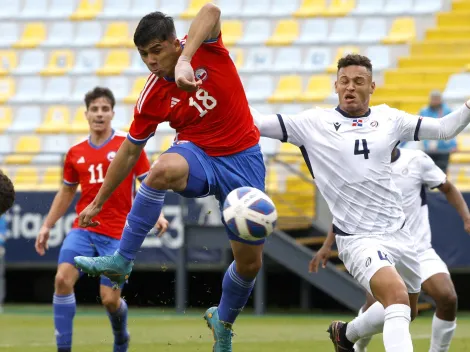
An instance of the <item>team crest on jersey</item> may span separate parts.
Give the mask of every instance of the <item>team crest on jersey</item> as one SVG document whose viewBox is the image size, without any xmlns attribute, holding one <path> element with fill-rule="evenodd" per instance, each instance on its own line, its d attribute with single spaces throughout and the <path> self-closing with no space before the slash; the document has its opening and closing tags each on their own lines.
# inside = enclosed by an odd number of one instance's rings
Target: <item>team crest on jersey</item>
<svg viewBox="0 0 470 352">
<path fill-rule="evenodd" d="M 378 122 L 376 121 L 372 121 L 370 124 L 371 127 L 374 128 L 378 127 Z"/>
<path fill-rule="evenodd" d="M 115 157 L 116 156 L 116 152 L 114 151 L 112 151 L 108 153 L 107 156 L 108 161 L 112 161 Z"/>
<path fill-rule="evenodd" d="M 363 124 L 363 120 L 361 119 L 354 119 L 352 125 L 354 127 L 362 127 Z"/>
<path fill-rule="evenodd" d="M 206 69 L 204 68 L 199 68 L 195 70 L 195 75 L 196 79 L 201 79 L 199 80 L 205 81 L 208 77 L 208 73 Z"/>
</svg>

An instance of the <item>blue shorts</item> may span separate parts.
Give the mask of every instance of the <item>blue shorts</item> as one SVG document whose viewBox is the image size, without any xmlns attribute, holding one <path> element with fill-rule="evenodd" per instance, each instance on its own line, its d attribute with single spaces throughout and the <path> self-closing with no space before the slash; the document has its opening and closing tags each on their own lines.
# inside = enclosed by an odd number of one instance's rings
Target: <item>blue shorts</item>
<svg viewBox="0 0 470 352">
<path fill-rule="evenodd" d="M 66 236 L 61 247 L 59 255 L 58 264 L 67 263 L 71 264 L 75 266 L 74 257 L 77 256 L 85 256 L 90 257 L 112 255 L 119 247 L 120 240 L 116 239 L 83 229 L 74 228 Z M 113 287 L 113 285 L 107 277 L 101 276 L 100 284 L 106 286 Z M 82 270 L 79 275 L 83 275 Z"/>
<path fill-rule="evenodd" d="M 225 199 L 230 192 L 237 188 L 245 186 L 256 188 L 264 192 L 265 190 L 265 177 L 266 171 L 263 156 L 259 145 L 254 146 L 239 153 L 227 156 L 212 157 L 208 155 L 200 148 L 190 142 L 180 142 L 180 144 L 173 145 L 164 153 L 177 153 L 184 157 L 188 163 L 189 167 L 189 175 L 186 189 L 178 193 L 183 196 L 188 198 L 205 197 L 213 194 L 219 202 L 220 209 L 222 210 Z M 255 242 L 243 240 L 231 232 L 228 227 L 224 224 L 230 240 L 256 245 L 264 243 L 264 239 Z"/>
</svg>

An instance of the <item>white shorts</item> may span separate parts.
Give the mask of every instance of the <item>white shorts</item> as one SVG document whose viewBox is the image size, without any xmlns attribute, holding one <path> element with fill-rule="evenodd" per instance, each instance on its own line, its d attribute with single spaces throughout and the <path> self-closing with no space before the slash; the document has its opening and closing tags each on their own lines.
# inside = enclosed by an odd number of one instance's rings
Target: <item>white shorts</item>
<svg viewBox="0 0 470 352">
<path fill-rule="evenodd" d="M 420 263 L 421 271 L 421 282 L 423 283 L 432 276 L 441 273 L 445 273 L 450 275 L 448 268 L 444 261 L 438 255 L 433 248 L 430 248 L 418 254 L 418 259 Z"/>
<path fill-rule="evenodd" d="M 394 266 L 406 284 L 409 293 L 419 293 L 421 289 L 420 264 L 418 260 L 418 255 L 412 245 L 413 243 L 407 227 L 405 227 L 393 234 L 381 235 L 336 235 L 336 239 L 339 255 L 349 273 L 370 293 L 372 294 L 369 283 L 374 274 L 381 268 L 389 266 Z"/>
</svg>

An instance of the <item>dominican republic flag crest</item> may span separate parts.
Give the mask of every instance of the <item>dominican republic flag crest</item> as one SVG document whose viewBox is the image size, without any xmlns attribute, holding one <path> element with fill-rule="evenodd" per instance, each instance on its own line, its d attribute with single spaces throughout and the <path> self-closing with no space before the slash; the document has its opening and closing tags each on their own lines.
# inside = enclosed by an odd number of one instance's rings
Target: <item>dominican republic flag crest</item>
<svg viewBox="0 0 470 352">
<path fill-rule="evenodd" d="M 363 120 L 361 119 L 354 119 L 352 125 L 354 127 L 362 127 Z"/>
</svg>

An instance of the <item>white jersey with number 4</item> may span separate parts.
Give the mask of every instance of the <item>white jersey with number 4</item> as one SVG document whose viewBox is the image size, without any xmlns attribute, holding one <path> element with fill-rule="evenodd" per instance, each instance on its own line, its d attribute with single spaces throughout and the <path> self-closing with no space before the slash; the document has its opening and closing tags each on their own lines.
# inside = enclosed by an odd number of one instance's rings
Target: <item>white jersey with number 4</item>
<svg viewBox="0 0 470 352">
<path fill-rule="evenodd" d="M 425 187 L 436 188 L 446 182 L 446 175 L 440 168 L 436 166 L 432 159 L 423 152 L 419 150 L 405 149 L 399 149 L 398 158 L 392 162 L 392 179 L 401 192 L 403 201 L 403 209 L 406 216 L 406 220 L 415 244 L 415 248 L 419 254 L 432 247 L 431 246 L 431 233 Z"/>
<path fill-rule="evenodd" d="M 394 233 L 404 226 L 405 218 L 402 208 L 401 193 L 392 181 L 391 172 L 391 152 L 400 141 L 417 140 L 422 118 L 384 105 L 371 107 L 368 113 L 361 117 L 351 117 L 338 109 L 312 109 L 295 116 L 285 115 L 278 115 L 283 133 L 283 140 L 300 147 L 306 162 L 316 180 L 317 187 L 328 204 L 333 216 L 333 223 L 339 230 L 349 234 L 376 235 Z"/>
</svg>

